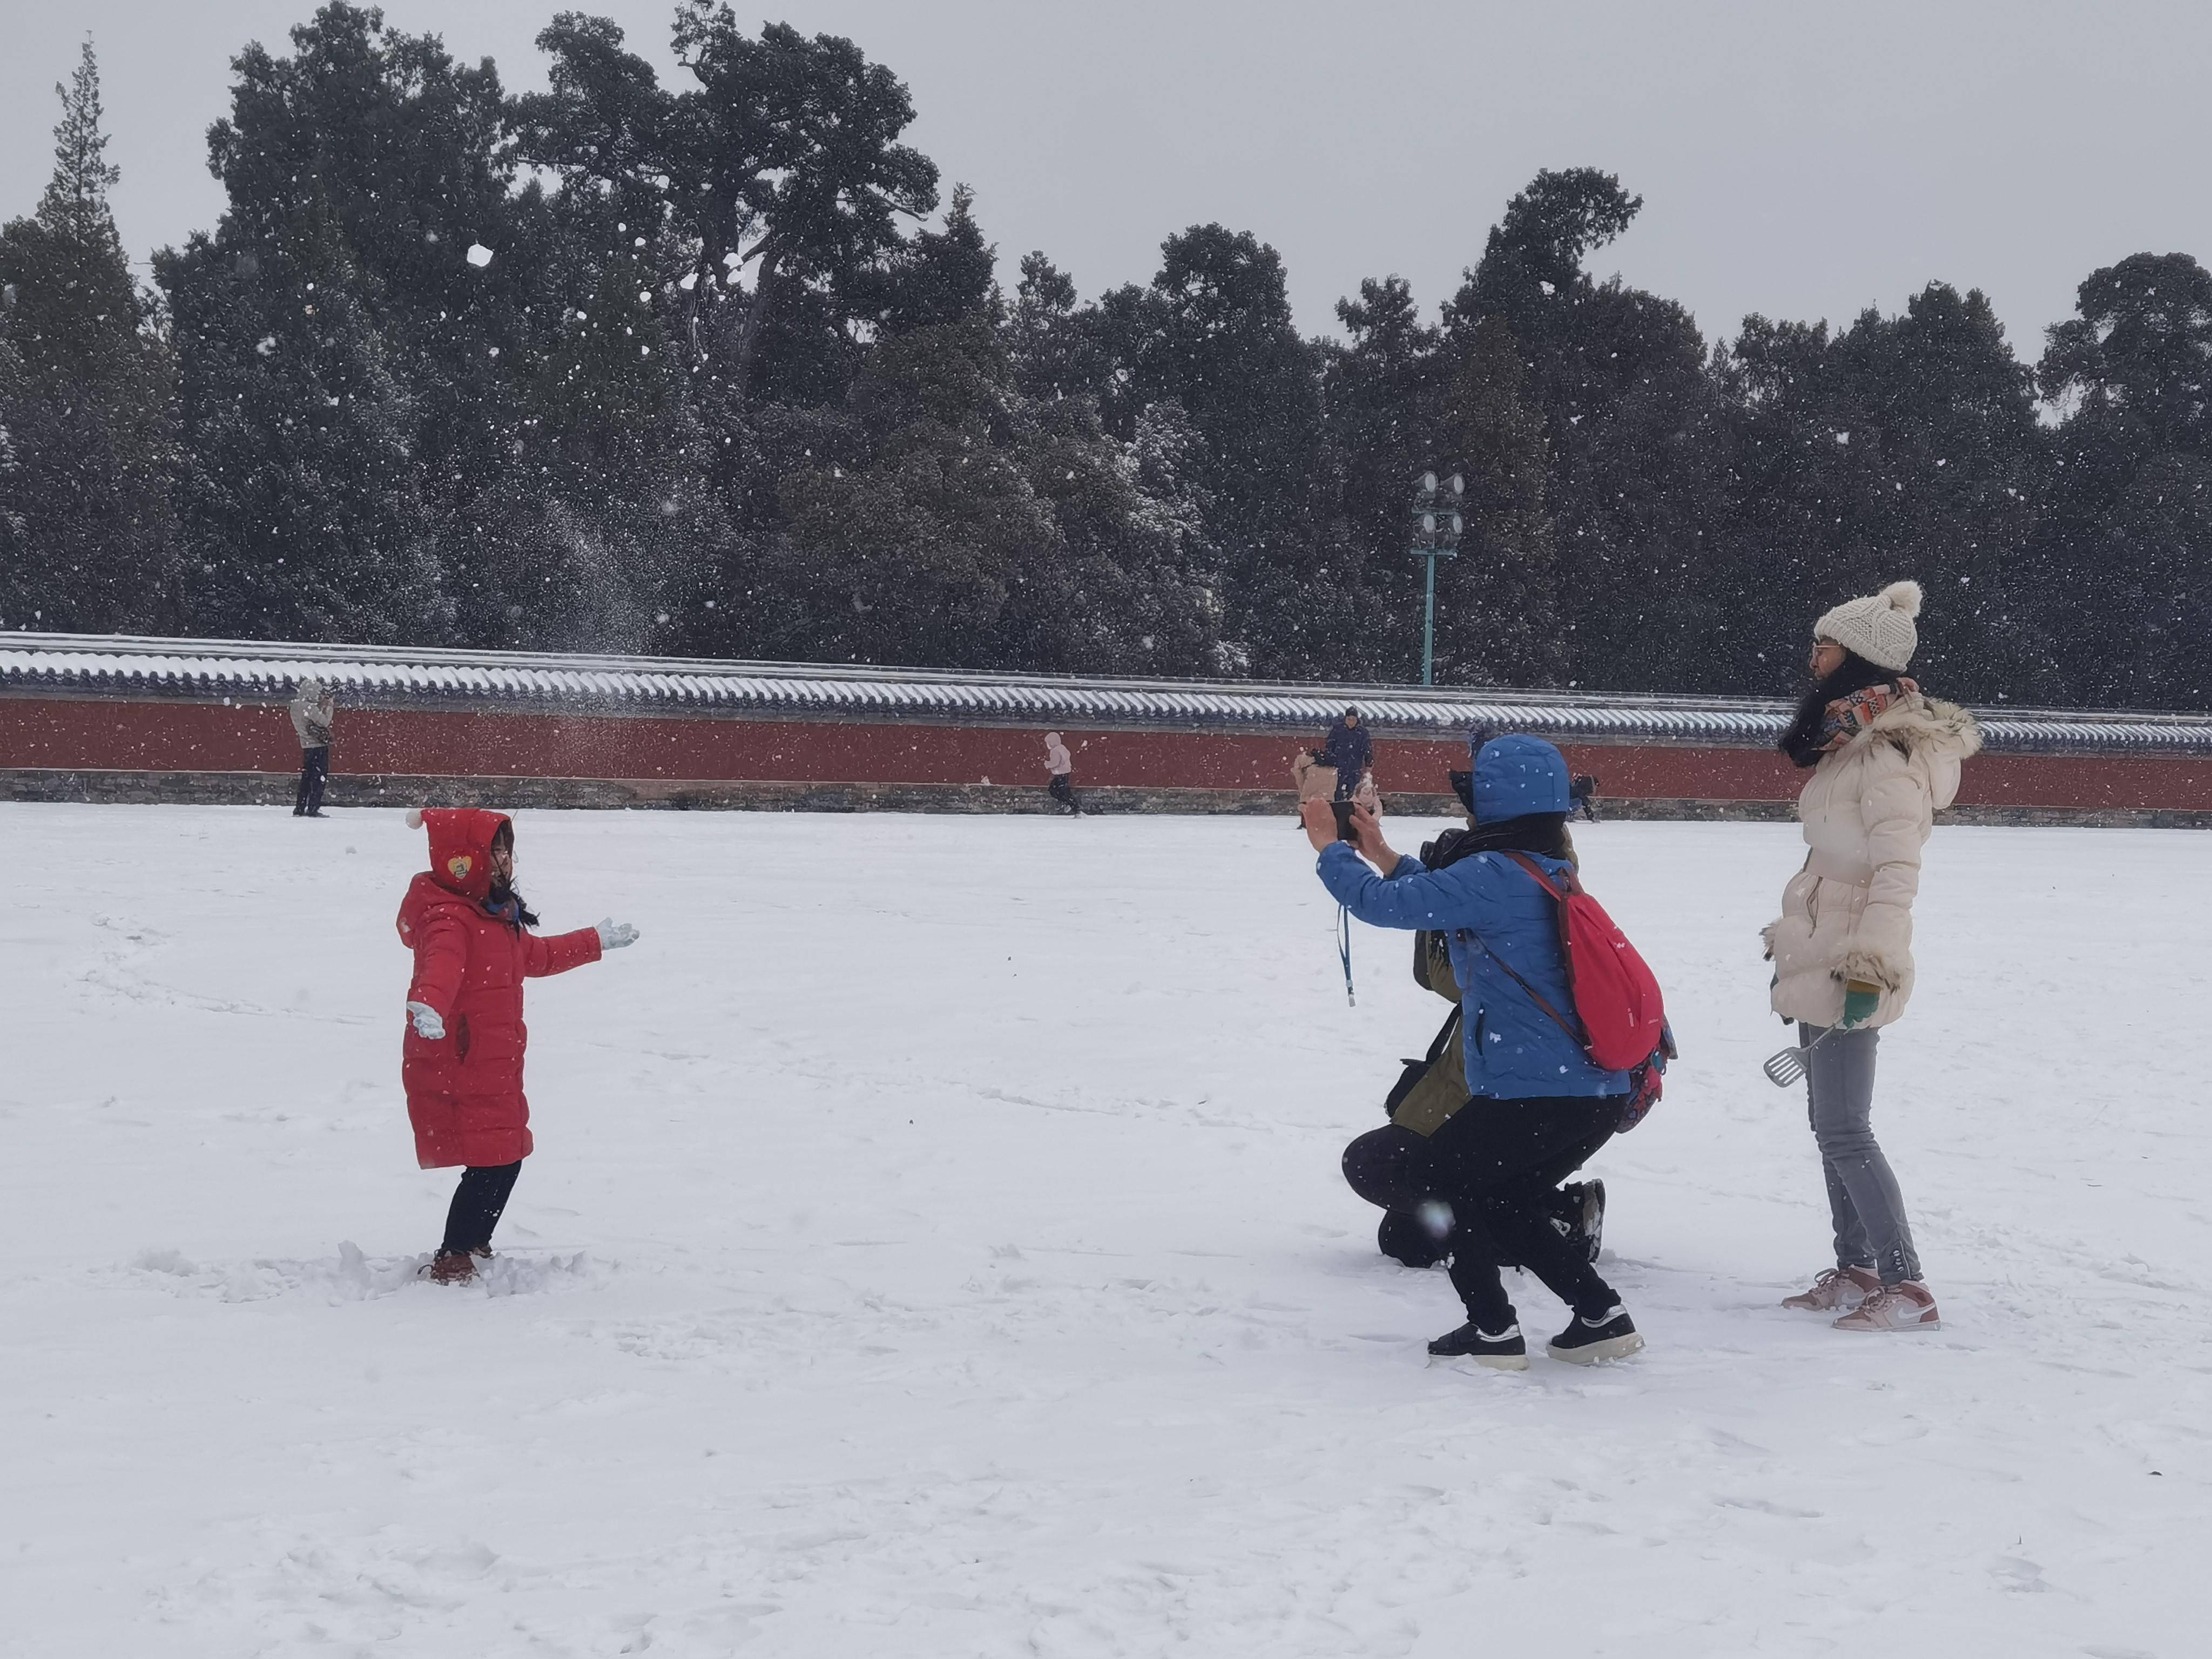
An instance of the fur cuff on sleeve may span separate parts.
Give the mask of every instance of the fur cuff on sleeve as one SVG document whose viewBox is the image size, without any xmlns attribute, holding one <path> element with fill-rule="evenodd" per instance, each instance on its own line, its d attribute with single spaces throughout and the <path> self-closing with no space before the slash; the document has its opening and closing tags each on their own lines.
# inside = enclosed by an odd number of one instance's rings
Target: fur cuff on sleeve
<svg viewBox="0 0 2212 1659">
<path fill-rule="evenodd" d="M 1768 924 L 1760 930 L 1760 937 L 1764 950 L 1764 958 L 1770 961 L 1773 959 L 1775 949 L 1775 937 L 1781 922 L 1778 920 Z"/>
<path fill-rule="evenodd" d="M 1902 983 L 1902 975 L 1886 958 L 1875 953 L 1862 950 L 1855 950 L 1846 953 L 1832 971 L 1832 976 L 1839 982 L 1856 981 L 1876 985 L 1886 990 L 1896 991 Z"/>
</svg>

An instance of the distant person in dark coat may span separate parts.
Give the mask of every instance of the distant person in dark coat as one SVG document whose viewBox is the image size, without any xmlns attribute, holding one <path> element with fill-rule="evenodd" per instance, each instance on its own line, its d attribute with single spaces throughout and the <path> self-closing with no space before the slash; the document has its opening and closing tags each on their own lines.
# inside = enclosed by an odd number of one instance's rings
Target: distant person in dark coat
<svg viewBox="0 0 2212 1659">
<path fill-rule="evenodd" d="M 1333 767 L 1337 775 L 1335 799 L 1352 799 L 1372 763 L 1371 736 L 1361 723 L 1358 710 L 1351 707 L 1329 730 L 1321 755 L 1324 763 Z"/>
<path fill-rule="evenodd" d="M 328 773 L 329 756 L 334 732 L 335 701 L 333 690 L 312 676 L 299 681 L 295 697 L 287 707 L 302 750 L 302 767 L 295 799 L 295 816 L 320 817 L 322 796 Z"/>
</svg>

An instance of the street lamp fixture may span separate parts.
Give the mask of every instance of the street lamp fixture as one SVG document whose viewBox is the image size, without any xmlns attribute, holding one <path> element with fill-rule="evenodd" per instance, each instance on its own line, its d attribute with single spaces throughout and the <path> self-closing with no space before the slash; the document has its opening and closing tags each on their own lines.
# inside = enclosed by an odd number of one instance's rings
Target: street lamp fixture
<svg viewBox="0 0 2212 1659">
<path fill-rule="evenodd" d="M 1456 471 L 1440 482 L 1435 471 L 1425 470 L 1417 481 L 1412 510 L 1413 526 L 1413 556 L 1427 560 L 1422 670 L 1422 685 L 1432 685 L 1434 620 L 1437 560 L 1455 556 L 1463 529 L 1464 477 Z"/>
</svg>

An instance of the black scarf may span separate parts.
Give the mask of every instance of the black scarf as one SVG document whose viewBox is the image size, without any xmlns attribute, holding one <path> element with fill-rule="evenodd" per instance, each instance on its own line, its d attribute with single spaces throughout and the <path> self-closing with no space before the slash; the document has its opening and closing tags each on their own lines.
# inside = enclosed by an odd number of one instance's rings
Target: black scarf
<svg viewBox="0 0 2212 1659">
<path fill-rule="evenodd" d="M 1420 860 L 1425 867 L 1435 870 L 1477 854 L 1492 851 L 1522 851 L 1572 863 L 1575 855 L 1566 829 L 1565 813 L 1538 813 L 1468 828 L 1449 830 L 1421 848 Z"/>
<path fill-rule="evenodd" d="M 1814 767 L 1822 757 L 1821 734 L 1828 705 L 1852 693 L 1898 679 L 1899 672 L 1882 668 L 1847 650 L 1844 662 L 1802 696 L 1790 723 L 1777 743 L 1777 748 L 1801 769 Z"/>
</svg>

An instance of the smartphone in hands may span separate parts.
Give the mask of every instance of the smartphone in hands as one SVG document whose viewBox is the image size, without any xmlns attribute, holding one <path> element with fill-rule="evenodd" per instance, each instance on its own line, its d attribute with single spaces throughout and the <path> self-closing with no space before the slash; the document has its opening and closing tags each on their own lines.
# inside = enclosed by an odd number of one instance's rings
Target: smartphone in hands
<svg viewBox="0 0 2212 1659">
<path fill-rule="evenodd" d="M 1336 840 L 1350 843 L 1355 841 L 1351 816 L 1355 803 L 1350 800 L 1333 800 L 1331 804 L 1336 823 L 1337 832 Z"/>
</svg>

